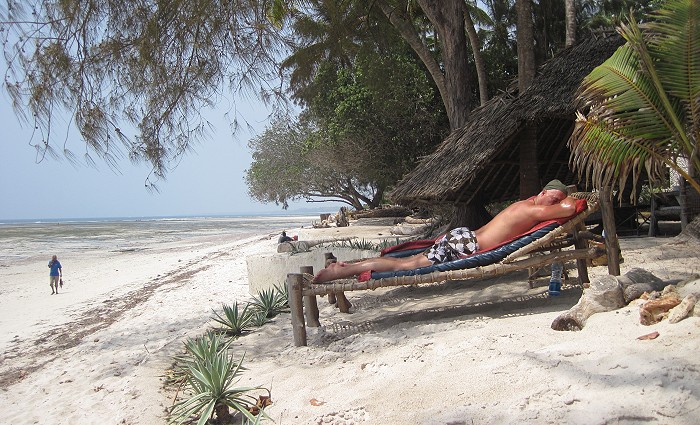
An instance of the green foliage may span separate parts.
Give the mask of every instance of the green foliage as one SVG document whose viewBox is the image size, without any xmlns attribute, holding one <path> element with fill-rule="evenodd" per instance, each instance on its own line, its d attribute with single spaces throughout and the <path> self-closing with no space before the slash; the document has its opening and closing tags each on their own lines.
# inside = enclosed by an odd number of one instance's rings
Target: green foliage
<svg viewBox="0 0 700 425">
<path fill-rule="evenodd" d="M 271 318 L 282 312 L 286 312 L 289 311 L 288 298 L 286 288 L 284 285 L 280 286 L 275 285 L 272 289 L 261 290 L 257 295 L 253 297 L 252 305 L 254 309 L 266 318 Z"/>
<path fill-rule="evenodd" d="M 259 327 L 263 326 L 269 322 L 269 320 L 267 316 L 267 313 L 263 311 L 259 311 L 256 309 L 252 318 L 250 323 L 252 326 Z"/>
<path fill-rule="evenodd" d="M 579 114 L 574 132 L 569 142 L 572 152 L 572 161 L 580 172 L 590 176 L 598 188 L 609 184 L 618 185 L 621 194 L 630 175 L 636 187 L 644 170 L 654 182 L 664 178 L 664 165 L 673 168 L 700 192 L 700 183 L 694 177 L 694 171 L 699 169 L 698 143 L 700 139 L 700 49 L 700 5 L 694 0 L 669 0 L 653 15 L 643 31 L 633 18 L 618 29 L 627 42 L 604 63 L 592 71 L 584 80 L 581 87 L 581 93 L 589 108 L 587 116 Z M 690 171 L 679 165 L 678 157 L 689 161 Z"/>
<path fill-rule="evenodd" d="M 387 247 L 395 245 L 400 243 L 400 239 L 396 238 L 395 240 L 383 240 L 378 243 L 363 239 L 361 240 L 335 241 L 328 245 L 332 247 L 346 248 L 358 250 L 380 251 Z"/>
<path fill-rule="evenodd" d="M 313 81 L 303 86 L 295 95 L 307 108 L 298 121 L 287 119 L 278 119 L 260 136 L 248 142 L 254 160 L 245 174 L 250 196 L 263 202 L 274 202 L 286 206 L 290 199 L 329 199 L 340 200 L 358 210 L 375 207 L 380 204 L 386 191 L 414 166 L 418 157 L 431 151 L 442 139 L 448 128 L 444 111 L 437 93 L 423 69 L 417 65 L 412 57 L 400 50 L 381 53 L 363 50 L 353 57 L 352 66 L 341 67 L 331 61 L 317 65 Z"/>
<path fill-rule="evenodd" d="M 239 310 L 238 302 L 234 302 L 232 306 L 222 305 L 223 316 L 216 312 L 214 312 L 213 320 L 222 325 L 222 329 L 228 336 L 239 336 L 249 329 L 248 327 L 252 324 L 252 321 L 256 315 L 253 309 L 249 309 L 249 304 L 245 305 L 242 310 Z"/>
<path fill-rule="evenodd" d="M 255 405 L 256 398 L 250 392 L 263 389 L 259 387 L 235 387 L 242 368 L 243 357 L 238 361 L 234 360 L 233 355 L 229 355 L 225 349 L 214 349 L 216 338 L 208 339 L 213 334 L 208 334 L 203 349 L 199 350 L 201 344 L 196 344 L 197 355 L 187 362 L 185 367 L 186 375 L 186 390 L 190 397 L 176 403 L 173 407 L 169 420 L 170 424 L 182 424 L 190 421 L 191 417 L 198 417 L 198 425 L 204 425 L 216 413 L 219 419 L 223 421 L 227 419 L 230 414 L 229 409 L 233 409 L 249 421 L 257 420 L 249 411 L 250 407 Z"/>
<path fill-rule="evenodd" d="M 91 165 L 95 154 L 113 168 L 124 154 L 134 162 L 145 162 L 152 165 L 155 178 L 162 178 L 196 142 L 209 136 L 210 124 L 199 112 L 212 106 L 226 90 L 256 92 L 275 85 L 279 77 L 278 58 L 284 34 L 266 19 L 277 11 L 268 9 L 270 2 L 244 1 L 139 1 L 127 6 L 122 2 L 87 2 L 80 0 L 45 1 L 29 0 L 22 2 L 10 1 L 0 8 L 0 36 L 4 40 L 3 51 L 8 67 L 4 83 L 19 117 L 41 136 L 31 141 L 40 154 L 62 152 L 72 161 L 78 160 L 73 150 L 85 151 L 86 162 Z M 79 133 L 86 146 L 73 146 L 74 135 L 66 136 L 66 129 L 56 123 L 68 120 Z"/>
<path fill-rule="evenodd" d="M 589 0 L 581 2 L 579 14 L 582 22 L 581 28 L 581 32 L 585 33 L 591 30 L 612 28 L 620 24 L 627 15 L 632 11 L 633 15 L 636 20 L 644 20 L 648 14 L 659 8 L 662 0 Z"/>
<path fill-rule="evenodd" d="M 233 340 L 223 338 L 215 332 L 210 331 L 201 337 L 188 339 L 184 344 L 185 348 L 185 354 L 174 356 L 174 367 L 171 375 L 167 376 L 167 383 L 173 385 L 181 385 L 186 381 L 190 367 L 194 362 L 201 361 L 218 353 L 225 352 Z"/>
</svg>

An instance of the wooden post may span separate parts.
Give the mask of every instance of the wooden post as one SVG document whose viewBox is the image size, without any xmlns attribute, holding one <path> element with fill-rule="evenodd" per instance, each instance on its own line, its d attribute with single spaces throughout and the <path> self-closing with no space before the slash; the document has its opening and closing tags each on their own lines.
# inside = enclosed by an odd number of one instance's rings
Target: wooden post
<svg viewBox="0 0 700 425">
<path fill-rule="evenodd" d="M 291 312 L 291 319 L 293 331 L 293 337 L 295 346 L 307 346 L 307 339 L 303 309 L 302 290 L 303 276 L 300 274 L 295 274 L 289 273 L 287 277 L 288 300 Z"/>
<path fill-rule="evenodd" d="M 605 234 L 605 241 L 607 253 L 608 265 L 608 270 L 610 275 L 616 276 L 620 276 L 619 253 L 619 244 L 616 232 L 616 228 L 612 203 L 612 192 L 610 186 L 606 186 L 601 189 L 600 197 L 601 211 L 603 222 L 603 226 Z"/>
<path fill-rule="evenodd" d="M 576 259 L 578 274 L 579 285 L 583 285 L 585 283 L 589 283 L 590 281 L 588 274 L 587 265 L 587 259 Z M 574 245 L 576 249 L 584 248 L 588 247 L 584 239 L 580 237 L 579 232 L 586 230 L 584 222 L 580 222 L 573 230 L 574 240 Z"/>
<path fill-rule="evenodd" d="M 352 305 L 349 301 L 344 294 L 344 292 L 339 292 L 336 294 L 337 300 L 337 308 L 338 306 L 340 312 L 345 313 L 349 313 L 349 309 L 353 306 Z"/>
<path fill-rule="evenodd" d="M 319 313 L 316 296 L 314 295 L 303 296 L 303 302 L 305 307 L 306 321 L 309 327 L 320 327 Z M 303 266 L 299 268 L 301 274 L 307 273 L 313 275 L 313 266 Z"/>
<path fill-rule="evenodd" d="M 652 192 L 650 203 L 650 214 L 648 234 L 649 237 L 655 237 L 658 225 L 656 211 L 658 207 L 656 197 Z"/>
<path fill-rule="evenodd" d="M 337 261 L 337 259 L 333 254 L 332 252 L 328 252 L 324 254 L 325 262 L 324 267 L 328 267 L 328 265 L 332 263 Z M 327 298 L 329 303 L 329 304 L 333 305 L 337 303 L 337 301 L 335 293 L 329 293 Z"/>
<path fill-rule="evenodd" d="M 343 292 L 337 292 L 328 294 L 328 300 L 330 304 L 336 304 L 336 305 L 342 313 L 349 313 L 349 310 L 352 305 L 346 297 Z M 330 252 L 324 254 L 325 260 L 325 267 L 328 267 L 331 263 L 337 262 L 337 258 Z"/>
</svg>

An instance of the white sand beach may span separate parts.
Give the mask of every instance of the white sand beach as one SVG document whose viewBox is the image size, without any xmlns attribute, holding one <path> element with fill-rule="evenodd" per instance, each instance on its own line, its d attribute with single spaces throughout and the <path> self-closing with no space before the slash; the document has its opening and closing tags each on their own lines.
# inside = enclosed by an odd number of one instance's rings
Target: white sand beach
<svg viewBox="0 0 700 425">
<path fill-rule="evenodd" d="M 675 324 L 640 325 L 638 304 L 591 316 L 582 332 L 556 332 L 550 328 L 552 320 L 578 302 L 582 289 L 567 284 L 561 297 L 546 297 L 546 277 L 530 290 L 525 274 L 511 274 L 503 278 L 347 293 L 353 307 L 350 314 L 342 314 L 319 298 L 321 329 L 309 328 L 309 346 L 294 347 L 289 314 L 282 314 L 266 326 L 233 342 L 233 351 L 245 356 L 242 384 L 270 387 L 273 404 L 267 412 L 276 424 L 637 424 L 700 424 L 700 317 L 690 317 Z M 50 295 L 45 256 L 33 256 L 0 264 L 0 424 L 162 424 L 176 392 L 163 388 L 163 375 L 187 338 L 200 335 L 213 326 L 212 311 L 225 303 L 249 301 L 245 256 L 275 252 L 277 234 L 264 234 L 240 239 L 208 236 L 159 243 L 146 250 L 101 250 L 61 256 L 66 284 L 60 295 Z M 700 243 L 682 238 L 622 238 L 623 272 L 639 266 L 686 291 L 700 291 Z M 351 235 L 373 240 L 389 237 L 390 224 L 320 229 L 306 228 L 289 230 L 303 240 Z M 590 269 L 592 279 L 608 272 L 605 266 Z M 652 341 L 637 338 L 654 331 L 660 336 Z M 314 248 L 321 257 L 326 248 Z"/>
</svg>

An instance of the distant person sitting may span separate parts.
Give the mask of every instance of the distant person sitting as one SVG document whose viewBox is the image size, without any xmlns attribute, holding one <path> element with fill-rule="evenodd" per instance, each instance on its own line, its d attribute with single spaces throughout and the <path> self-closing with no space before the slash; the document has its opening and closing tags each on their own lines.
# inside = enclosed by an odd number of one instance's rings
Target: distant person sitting
<svg viewBox="0 0 700 425">
<path fill-rule="evenodd" d="M 541 222 L 573 216 L 576 211 L 576 199 L 567 196 L 567 187 L 558 180 L 551 180 L 537 196 L 511 204 L 497 215 L 488 223 L 474 231 L 464 227 L 454 229 L 435 242 L 435 244 L 424 252 L 412 256 L 400 258 L 382 257 L 371 258 L 350 264 L 339 262 L 333 263 L 318 272 L 314 278 L 314 282 L 321 283 L 336 279 L 357 275 L 365 271 L 375 271 L 380 272 L 404 270 L 410 270 L 459 259 L 481 250 L 486 251 L 525 232 Z"/>
<path fill-rule="evenodd" d="M 282 243 L 291 241 L 294 239 L 286 235 L 286 231 L 282 231 L 282 232 L 278 239 L 278 243 Z"/>
<path fill-rule="evenodd" d="M 53 255 L 52 258 L 48 264 L 48 266 L 50 269 L 50 285 L 52 289 L 52 294 L 58 294 L 59 285 L 61 281 L 62 275 L 62 268 L 60 263 L 57 259 L 57 255 Z"/>
</svg>

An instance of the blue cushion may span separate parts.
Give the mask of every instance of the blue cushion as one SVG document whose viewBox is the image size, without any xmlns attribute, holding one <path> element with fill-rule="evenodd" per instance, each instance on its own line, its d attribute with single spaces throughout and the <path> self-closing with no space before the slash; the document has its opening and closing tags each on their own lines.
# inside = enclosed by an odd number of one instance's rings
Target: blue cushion
<svg viewBox="0 0 700 425">
<path fill-rule="evenodd" d="M 527 235 L 525 235 L 507 244 L 492 250 L 474 255 L 461 259 L 449 262 L 434 264 L 430 266 L 422 267 L 417 269 L 382 272 L 372 272 L 371 279 L 380 279 L 392 277 L 407 276 L 412 276 L 426 274 L 436 271 L 443 271 L 468 269 L 500 262 L 510 254 L 540 238 L 560 225 L 557 223 L 552 223 Z M 424 252 L 424 248 L 415 252 L 416 253 Z"/>
</svg>

